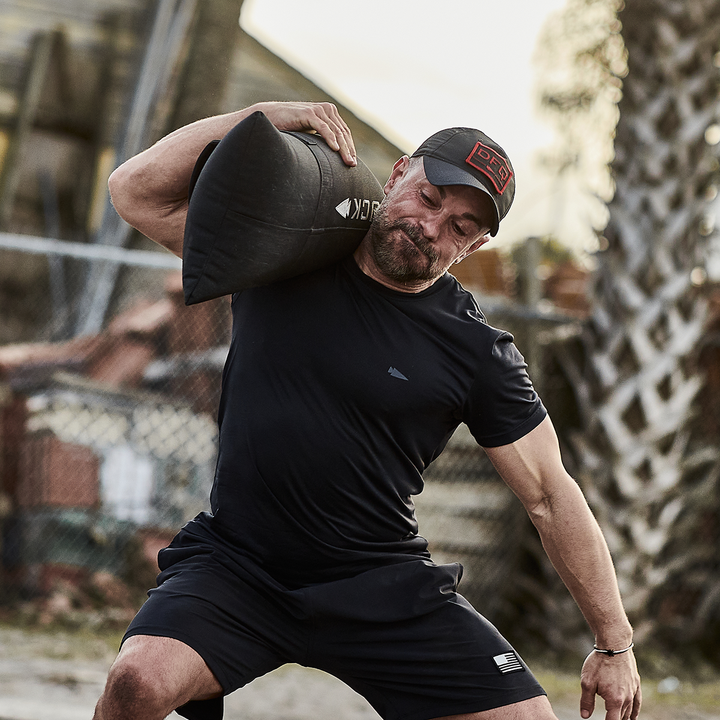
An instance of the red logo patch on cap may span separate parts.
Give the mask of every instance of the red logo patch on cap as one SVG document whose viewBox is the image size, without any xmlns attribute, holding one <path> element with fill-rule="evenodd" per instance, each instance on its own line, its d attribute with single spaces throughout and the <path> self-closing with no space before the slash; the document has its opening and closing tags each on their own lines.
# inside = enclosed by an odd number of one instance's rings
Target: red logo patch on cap
<svg viewBox="0 0 720 720">
<path fill-rule="evenodd" d="M 469 156 L 467 157 L 466 162 L 487 176 L 492 182 L 494 187 L 499 194 L 503 193 L 511 179 L 513 175 L 512 171 L 507 160 L 496 151 L 478 141 Z"/>
</svg>

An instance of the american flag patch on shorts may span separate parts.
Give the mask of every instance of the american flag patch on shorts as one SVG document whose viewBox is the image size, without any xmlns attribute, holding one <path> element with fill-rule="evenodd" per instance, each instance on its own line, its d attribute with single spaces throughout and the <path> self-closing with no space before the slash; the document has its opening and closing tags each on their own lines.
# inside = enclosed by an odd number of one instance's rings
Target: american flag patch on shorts
<svg viewBox="0 0 720 720">
<path fill-rule="evenodd" d="M 493 659 L 502 674 L 507 674 L 515 672 L 524 671 L 524 668 L 515 652 L 509 652 L 494 656 Z"/>
</svg>

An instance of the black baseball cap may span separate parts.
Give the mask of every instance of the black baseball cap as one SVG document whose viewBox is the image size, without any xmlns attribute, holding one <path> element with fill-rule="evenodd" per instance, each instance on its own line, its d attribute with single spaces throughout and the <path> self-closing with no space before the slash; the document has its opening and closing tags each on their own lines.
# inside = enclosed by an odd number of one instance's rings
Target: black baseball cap
<svg viewBox="0 0 720 720">
<path fill-rule="evenodd" d="M 479 130 L 461 127 L 455 127 L 439 131 L 424 141 L 411 157 L 423 157 L 425 174 L 429 182 L 436 186 L 447 185 L 465 185 L 477 188 L 485 193 L 492 199 L 496 214 L 491 231 L 492 236 L 496 235 L 500 222 L 508 212 L 513 201 L 515 192 L 515 174 L 507 154 L 499 145 Z"/>
</svg>

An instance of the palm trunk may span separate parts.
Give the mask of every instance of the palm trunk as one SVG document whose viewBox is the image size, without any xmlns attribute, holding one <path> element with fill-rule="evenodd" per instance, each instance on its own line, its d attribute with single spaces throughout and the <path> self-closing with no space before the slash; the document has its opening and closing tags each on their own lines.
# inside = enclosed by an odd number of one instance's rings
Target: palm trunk
<svg viewBox="0 0 720 720">
<path fill-rule="evenodd" d="M 673 627 L 689 628 L 689 620 L 707 598 L 713 569 L 709 560 L 712 549 L 698 547 L 693 529 L 708 505 L 718 506 L 718 440 L 705 437 L 695 412 L 703 381 L 695 359 L 708 316 L 702 279 L 711 228 L 707 215 L 718 177 L 717 149 L 706 142 L 706 129 L 717 121 L 718 69 L 714 63 L 720 35 L 720 0 L 629 0 L 620 17 L 628 58 L 628 75 L 624 81 L 612 168 L 616 184 L 594 282 L 592 314 L 583 334 L 584 364 L 575 376 L 575 387 L 586 427 L 574 443 L 578 465 L 577 475 L 604 530 L 615 559 L 624 599 L 639 636 L 662 633 Z"/>
</svg>

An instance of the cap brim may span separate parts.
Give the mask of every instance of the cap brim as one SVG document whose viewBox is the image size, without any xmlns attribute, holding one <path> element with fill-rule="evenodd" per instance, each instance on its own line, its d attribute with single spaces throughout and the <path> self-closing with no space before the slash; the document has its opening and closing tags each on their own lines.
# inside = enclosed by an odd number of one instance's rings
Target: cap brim
<svg viewBox="0 0 720 720">
<path fill-rule="evenodd" d="M 494 225 L 491 229 L 490 236 L 495 236 L 499 227 L 499 212 L 494 198 L 488 189 L 477 178 L 454 165 L 430 156 L 422 156 L 425 174 L 429 182 L 435 186 L 450 185 L 464 185 L 476 188 L 484 193 L 491 199 L 493 208 L 495 212 Z"/>
</svg>

